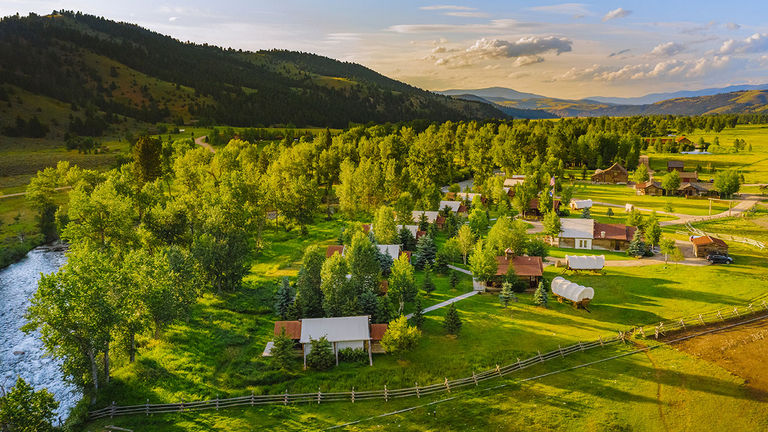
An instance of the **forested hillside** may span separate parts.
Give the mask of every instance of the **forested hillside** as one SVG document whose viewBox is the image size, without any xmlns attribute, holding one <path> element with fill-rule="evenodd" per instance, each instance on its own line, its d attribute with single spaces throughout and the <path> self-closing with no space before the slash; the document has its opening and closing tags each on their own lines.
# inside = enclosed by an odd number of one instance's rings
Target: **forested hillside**
<svg viewBox="0 0 768 432">
<path fill-rule="evenodd" d="M 342 62 L 312 54 L 283 51 L 250 52 L 182 42 L 132 24 L 120 23 L 81 13 L 59 12 L 48 16 L 7 17 L 0 21 L 0 97 L 11 114 L 21 112 L 28 93 L 45 99 L 45 105 L 69 104 L 59 108 L 66 124 L 28 127 L 28 122 L 51 116 L 43 110 L 19 121 L 8 115 L 1 125 L 8 135 L 34 136 L 45 135 L 45 127 L 58 126 L 77 135 L 100 135 L 110 125 L 131 119 L 147 122 L 173 121 L 179 123 L 197 120 L 203 123 L 242 126 L 263 126 L 282 124 L 346 127 L 349 123 L 392 122 L 421 118 L 435 121 L 507 117 L 488 104 L 458 100 L 434 94 L 388 78 L 360 65 Z"/>
</svg>

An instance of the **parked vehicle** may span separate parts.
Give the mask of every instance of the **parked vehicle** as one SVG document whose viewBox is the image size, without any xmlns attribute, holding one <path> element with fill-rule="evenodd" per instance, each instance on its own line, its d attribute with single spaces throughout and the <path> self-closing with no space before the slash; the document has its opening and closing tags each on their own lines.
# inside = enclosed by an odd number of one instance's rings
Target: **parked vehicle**
<svg viewBox="0 0 768 432">
<path fill-rule="evenodd" d="M 708 261 L 713 264 L 729 264 L 733 263 L 733 259 L 727 255 L 711 254 L 706 257 L 707 261 Z"/>
</svg>

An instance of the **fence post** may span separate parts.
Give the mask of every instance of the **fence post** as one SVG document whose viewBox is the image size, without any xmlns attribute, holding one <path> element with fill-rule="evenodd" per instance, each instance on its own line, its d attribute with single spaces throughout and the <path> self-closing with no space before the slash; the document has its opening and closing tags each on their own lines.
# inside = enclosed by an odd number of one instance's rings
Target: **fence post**
<svg viewBox="0 0 768 432">
<path fill-rule="evenodd" d="M 415 385 L 417 398 L 420 398 L 420 392 L 418 382 L 416 382 Z"/>
<path fill-rule="evenodd" d="M 219 409 L 219 396 L 217 393 L 215 405 L 216 407 L 217 412 Z"/>
<path fill-rule="evenodd" d="M 738 317 L 739 316 L 740 316 L 739 312 L 738 311 L 738 307 L 734 307 L 733 314 Z"/>
<path fill-rule="evenodd" d="M 724 320 L 724 319 L 721 314 L 720 310 L 718 310 L 717 313 L 718 318 L 722 319 L 721 320 L 721 321 Z"/>
<path fill-rule="evenodd" d="M 639 330 L 641 334 L 643 337 L 644 338 L 647 336 L 645 335 L 643 327 L 640 327 Z"/>
<path fill-rule="evenodd" d="M 473 380 L 476 386 L 478 385 L 478 383 L 476 375 L 474 370 L 473 369 L 472 376 Z"/>
<path fill-rule="evenodd" d="M 582 341 L 578 341 L 578 345 L 579 345 L 581 351 L 584 351 L 584 348 L 581 342 Z"/>
<path fill-rule="evenodd" d="M 518 356 L 517 359 L 517 369 L 520 370 L 521 368 L 521 361 Z"/>
<path fill-rule="evenodd" d="M 750 310 L 750 314 L 751 313 L 755 312 L 753 310 L 753 305 L 751 302 L 748 307 L 748 309 Z"/>
<path fill-rule="evenodd" d="M 184 408 L 184 399 L 183 397 L 181 398 L 180 411 L 183 412 Z"/>
<path fill-rule="evenodd" d="M 252 390 L 250 401 L 251 406 L 254 406 L 254 401 L 255 403 L 254 397 L 254 393 Z"/>
<path fill-rule="evenodd" d="M 768 309 L 768 305 L 764 299 L 762 302 L 762 305 L 764 309 Z"/>
<path fill-rule="evenodd" d="M 355 403 L 355 396 L 354 387 L 352 387 L 351 396 L 351 402 L 354 403 Z"/>
<path fill-rule="evenodd" d="M 110 418 L 112 418 L 114 417 L 115 407 L 115 401 L 112 401 L 111 407 L 110 410 Z"/>
<path fill-rule="evenodd" d="M 705 325 L 705 321 L 703 319 L 702 314 L 699 314 L 698 317 L 702 324 L 703 325 Z"/>
<path fill-rule="evenodd" d="M 320 387 L 318 387 L 318 390 L 317 403 L 320 404 L 321 398 L 321 394 Z"/>
<path fill-rule="evenodd" d="M 561 345 L 559 343 L 558 345 L 558 349 L 559 353 L 561 356 L 561 358 L 564 357 L 562 351 Z"/>
<path fill-rule="evenodd" d="M 384 393 L 385 401 L 388 402 L 388 392 L 386 384 L 384 386 Z"/>
<path fill-rule="evenodd" d="M 149 399 L 146 400 L 145 410 L 147 417 L 149 414 Z"/>
<path fill-rule="evenodd" d="M 500 377 L 502 376 L 499 365 L 497 363 L 496 366 L 495 370 Z"/>
<path fill-rule="evenodd" d="M 284 405 L 287 405 L 288 401 L 288 392 L 287 387 L 284 394 Z"/>
<path fill-rule="evenodd" d="M 601 336 L 599 336 L 599 340 L 601 347 L 605 345 L 604 344 Z"/>
<path fill-rule="evenodd" d="M 682 319 L 681 318 L 680 323 L 683 329 L 687 328 L 685 326 L 684 319 Z"/>
<path fill-rule="evenodd" d="M 540 350 L 537 350 L 539 359 L 539 362 L 543 362 L 542 356 Z"/>
<path fill-rule="evenodd" d="M 448 392 L 450 393 L 451 391 L 447 377 L 445 377 L 444 384 Z M 497 367 L 498 369 L 498 364 Z"/>
</svg>

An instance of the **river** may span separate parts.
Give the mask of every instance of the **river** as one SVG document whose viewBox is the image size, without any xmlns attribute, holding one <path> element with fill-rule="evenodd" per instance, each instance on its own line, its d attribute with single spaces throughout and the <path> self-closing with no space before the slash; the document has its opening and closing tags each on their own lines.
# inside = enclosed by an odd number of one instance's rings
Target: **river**
<svg viewBox="0 0 768 432">
<path fill-rule="evenodd" d="M 83 396 L 75 386 L 64 381 L 63 373 L 60 368 L 61 362 L 46 355 L 38 332 L 27 334 L 19 329 L 26 322 L 24 315 L 30 299 L 35 292 L 40 275 L 55 272 L 67 261 L 63 252 L 51 252 L 40 249 L 34 249 L 22 260 L 0 271 L 0 383 L 7 389 L 14 384 L 19 375 L 36 389 L 46 389 L 53 394 L 60 404 L 56 415 L 62 420 L 66 419 L 70 411 Z"/>
</svg>

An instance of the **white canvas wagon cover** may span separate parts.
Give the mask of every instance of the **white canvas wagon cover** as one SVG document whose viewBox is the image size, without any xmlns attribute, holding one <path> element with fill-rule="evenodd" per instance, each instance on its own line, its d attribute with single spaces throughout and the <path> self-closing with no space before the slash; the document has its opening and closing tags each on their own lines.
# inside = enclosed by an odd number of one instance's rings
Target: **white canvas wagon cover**
<svg viewBox="0 0 768 432">
<path fill-rule="evenodd" d="M 605 255 L 578 256 L 566 255 L 567 268 L 574 270 L 601 270 L 605 265 Z"/>
<path fill-rule="evenodd" d="M 572 208 L 577 209 L 591 208 L 593 203 L 591 199 L 581 200 L 572 199 L 571 204 Z"/>
<path fill-rule="evenodd" d="M 594 296 L 594 290 L 590 287 L 585 287 L 569 281 L 561 277 L 557 277 L 552 280 L 551 287 L 552 293 L 571 301 L 576 302 L 580 302 L 587 299 L 591 300 Z"/>
</svg>

